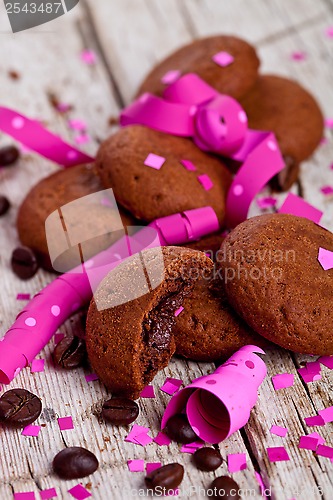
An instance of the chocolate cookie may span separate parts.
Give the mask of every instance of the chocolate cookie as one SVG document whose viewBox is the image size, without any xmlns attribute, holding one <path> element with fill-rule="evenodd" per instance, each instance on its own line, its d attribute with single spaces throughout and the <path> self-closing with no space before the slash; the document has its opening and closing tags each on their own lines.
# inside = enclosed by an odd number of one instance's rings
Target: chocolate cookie
<svg viewBox="0 0 333 500">
<path fill-rule="evenodd" d="M 264 348 L 272 346 L 267 340 L 253 331 L 236 313 L 229 304 L 226 297 L 223 283 L 218 274 L 215 277 L 213 272 L 211 277 L 202 278 L 196 282 L 190 295 L 185 298 L 182 304 L 184 310 L 177 316 L 173 332 L 176 344 L 176 353 L 190 359 L 200 361 L 214 361 L 226 359 L 243 346 L 250 344 Z"/>
<path fill-rule="evenodd" d="M 318 260 L 319 247 L 333 252 L 333 234 L 307 219 L 285 214 L 273 214 L 250 218 L 235 228 L 224 241 L 221 248 L 225 256 L 220 263 L 221 269 L 224 274 L 227 297 L 230 303 L 243 318 L 256 332 L 284 348 L 301 353 L 324 355 L 333 354 L 333 314 L 332 307 L 333 285 L 333 270 L 324 270 Z"/>
<path fill-rule="evenodd" d="M 54 271 L 50 260 L 45 231 L 45 221 L 50 214 L 68 203 L 90 194 L 103 190 L 99 177 L 94 174 L 93 165 L 81 165 L 66 169 L 60 170 L 42 180 L 31 189 L 20 207 L 17 220 L 17 227 L 20 240 L 22 244 L 34 250 L 42 266 L 47 270 Z M 100 237 L 96 237 L 85 243 L 84 254 L 85 260 L 95 254 L 111 245 L 116 235 L 110 233 L 110 214 L 113 209 L 96 201 L 96 203 L 90 204 L 88 209 L 79 208 L 71 213 L 73 227 L 85 221 L 81 242 L 88 240 L 91 232 L 95 232 L 96 224 L 101 234 L 106 233 Z M 71 249 L 63 253 L 57 260 L 57 270 L 64 271 L 78 265 L 80 261 L 79 257 L 78 246 L 74 245 Z M 121 212 L 122 220 L 124 225 L 132 225 L 134 219 L 129 214 Z M 56 233 L 53 242 L 55 248 L 62 241 Z M 118 217 L 114 212 L 114 219 L 116 224 Z"/>
<path fill-rule="evenodd" d="M 149 222 L 157 218 L 187 210 L 207 206 L 212 206 L 218 217 L 220 224 L 224 222 L 226 194 L 231 181 L 231 176 L 220 159 L 207 154 L 200 150 L 191 140 L 166 134 L 141 126 L 129 126 L 119 130 L 102 144 L 98 152 L 96 163 L 96 170 L 100 177 L 105 188 L 112 186 L 117 200 L 137 218 Z M 163 165 L 158 169 L 145 165 L 146 160 L 149 154 L 157 155 L 166 159 Z M 187 170 L 180 161 L 189 160 L 196 170 Z"/>
<path fill-rule="evenodd" d="M 148 75 L 139 88 L 138 95 L 147 92 L 161 95 L 166 87 L 162 80 L 165 75 L 170 71 L 179 71 L 180 75 L 188 73 L 196 73 L 209 84 L 221 93 L 226 94 L 238 99 L 247 93 L 254 84 L 256 80 L 260 62 L 254 48 L 249 44 L 243 40 L 232 36 L 221 35 L 199 39 L 187 45 L 182 47 L 157 65 Z M 213 57 L 222 52 L 232 56 L 233 60 L 231 63 L 224 66 L 213 60 Z"/>
<path fill-rule="evenodd" d="M 323 118 L 322 113 L 314 97 L 295 81 L 272 75 L 261 75 L 258 79 L 256 84 L 240 102 L 247 114 L 250 128 L 261 130 L 274 131 L 287 166 L 277 177 L 274 182 L 274 187 L 286 190 L 297 180 L 299 172 L 299 164 L 311 155 L 319 144 L 323 133 Z"/>
<path fill-rule="evenodd" d="M 172 330 L 175 320 L 175 313 L 202 273 L 211 270 L 213 263 L 204 254 L 190 249 L 175 247 L 166 247 L 147 250 L 138 255 L 129 258 L 108 274 L 99 286 L 90 305 L 87 318 L 86 340 L 89 359 L 93 369 L 105 385 L 114 393 L 136 398 L 144 387 L 150 382 L 158 371 L 167 365 L 175 350 L 175 345 Z"/>
<path fill-rule="evenodd" d="M 223 240 L 225 238 L 225 234 L 220 231 L 215 233 L 209 234 L 203 237 L 199 240 L 194 241 L 185 243 L 179 246 L 183 246 L 204 252 L 208 256 L 214 261 L 215 261 Z"/>
</svg>

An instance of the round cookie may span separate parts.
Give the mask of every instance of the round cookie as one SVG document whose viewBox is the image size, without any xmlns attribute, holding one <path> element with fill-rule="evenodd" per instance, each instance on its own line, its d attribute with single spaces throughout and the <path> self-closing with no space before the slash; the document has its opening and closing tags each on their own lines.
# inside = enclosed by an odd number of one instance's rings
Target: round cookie
<svg viewBox="0 0 333 500">
<path fill-rule="evenodd" d="M 199 39 L 187 45 L 182 47 L 158 64 L 147 76 L 139 88 L 138 95 L 146 92 L 161 95 L 166 87 L 161 81 L 164 75 L 169 71 L 178 70 L 183 75 L 187 73 L 195 73 L 222 94 L 227 94 L 238 99 L 247 93 L 254 84 L 256 80 L 260 62 L 254 48 L 242 39 L 232 36 L 222 35 Z M 212 60 L 213 56 L 221 52 L 225 52 L 231 55 L 235 59 L 232 63 L 223 67 Z"/>
<path fill-rule="evenodd" d="M 173 332 L 176 344 L 176 353 L 190 359 L 198 361 L 215 361 L 227 359 L 244 345 L 255 345 L 265 349 L 272 346 L 266 339 L 255 332 L 239 317 L 229 304 L 226 297 L 222 280 L 212 274 L 211 278 L 197 280 L 191 294 L 185 298 L 182 304 L 184 310 L 177 316 Z"/>
<path fill-rule="evenodd" d="M 99 286 L 90 305 L 87 316 L 86 341 L 88 356 L 93 369 L 105 385 L 114 393 L 136 398 L 144 387 L 150 382 L 158 371 L 167 365 L 175 350 L 175 344 L 172 332 L 176 312 L 200 275 L 212 268 L 212 261 L 201 252 L 179 247 L 161 247 L 144 251 L 139 255 L 129 258 L 108 274 Z M 150 280 L 150 287 L 146 280 L 146 277 Z"/>
<path fill-rule="evenodd" d="M 273 342 L 287 349 L 306 354 L 328 355 L 333 354 L 333 311 L 332 307 L 333 285 L 333 269 L 325 271 L 318 260 L 319 247 L 333 252 L 333 234 L 307 219 L 285 214 L 270 214 L 251 218 L 237 226 L 222 243 L 223 258 L 219 264 L 224 278 L 227 297 L 231 305 L 256 332 Z"/>
<path fill-rule="evenodd" d="M 220 224 L 224 222 L 226 193 L 231 182 L 231 175 L 225 167 L 221 160 L 200 150 L 191 140 L 166 134 L 141 126 L 129 126 L 121 129 L 104 141 L 98 152 L 96 162 L 96 169 L 105 188 L 112 187 L 117 200 L 137 218 L 149 222 L 157 218 L 187 210 L 211 205 L 218 217 Z M 144 165 L 145 160 L 151 153 L 162 157 L 166 159 L 161 168 L 157 169 Z M 206 174 L 214 185 L 208 190 L 198 181 L 198 176 Z M 195 166 L 197 171 L 189 171 L 181 164 L 181 160 L 190 160 Z"/>
<path fill-rule="evenodd" d="M 322 113 L 314 97 L 295 81 L 274 75 L 260 75 L 256 84 L 240 102 L 247 114 L 249 127 L 254 129 L 274 131 L 287 167 L 278 175 L 273 184 L 275 188 L 286 190 L 297 180 L 299 172 L 299 163 L 310 156 L 319 144 L 322 137 L 324 124 Z"/>
<path fill-rule="evenodd" d="M 45 231 L 45 221 L 50 214 L 68 203 L 90 194 L 103 190 L 103 186 L 93 170 L 93 165 L 81 165 L 60 170 L 43 179 L 30 190 L 20 207 L 17 219 L 17 227 L 20 240 L 22 244 L 29 247 L 35 251 L 42 266 L 47 270 L 54 271 L 50 260 Z M 93 255 L 106 248 L 115 240 L 115 234 L 110 234 L 110 207 L 97 203 L 89 206 L 89 215 L 81 208 L 70 214 L 74 217 L 73 225 L 79 225 L 84 219 L 85 225 L 81 241 L 89 238 L 89 234 L 96 229 L 96 225 L 103 236 L 94 238 L 85 244 L 84 251 L 85 260 Z M 75 244 L 72 249 L 65 252 L 57 260 L 57 270 L 65 271 L 74 267 L 79 264 L 78 255 L 78 248 Z M 132 225 L 134 220 L 130 215 L 123 211 L 121 215 L 124 225 Z M 55 235 L 54 246 L 60 244 L 59 235 Z M 116 212 L 114 216 L 115 224 L 118 218 Z"/>
</svg>

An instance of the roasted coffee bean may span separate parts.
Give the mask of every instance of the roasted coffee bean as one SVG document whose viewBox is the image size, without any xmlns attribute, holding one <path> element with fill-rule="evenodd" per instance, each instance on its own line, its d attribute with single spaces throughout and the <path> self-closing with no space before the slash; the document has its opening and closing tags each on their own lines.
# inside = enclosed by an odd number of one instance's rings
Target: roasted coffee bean
<svg viewBox="0 0 333 500">
<path fill-rule="evenodd" d="M 196 450 L 193 455 L 193 459 L 196 466 L 199 470 L 206 471 L 213 471 L 217 469 L 221 465 L 223 460 L 219 451 L 213 448 L 209 447 L 204 447 Z"/>
<path fill-rule="evenodd" d="M 127 425 L 133 422 L 138 416 L 139 412 L 139 408 L 136 402 L 130 399 L 117 397 L 111 399 L 104 402 L 102 409 L 102 415 L 105 420 L 115 425 Z"/>
<path fill-rule="evenodd" d="M 17 147 L 15 146 L 7 146 L 0 148 L 0 166 L 8 166 L 16 162 L 16 161 L 19 157 L 20 153 Z"/>
<path fill-rule="evenodd" d="M 70 370 L 78 367 L 84 364 L 86 360 L 87 356 L 86 348 L 84 340 L 76 336 L 72 337 L 71 336 L 67 337 L 64 337 L 56 346 L 53 352 L 53 358 L 55 363 L 63 368 Z"/>
<path fill-rule="evenodd" d="M 8 391 L 3 394 L 0 399 L 0 422 L 7 426 L 16 427 L 24 427 L 35 421 L 40 415 L 42 408 L 41 400 L 35 395 L 25 389 L 17 388 Z"/>
<path fill-rule="evenodd" d="M 0 216 L 4 215 L 7 212 L 10 207 L 10 203 L 8 199 L 5 196 L 1 195 L 0 196 Z"/>
<path fill-rule="evenodd" d="M 37 259 L 34 253 L 30 248 L 26 247 L 18 247 L 13 251 L 11 259 L 11 265 L 14 272 L 17 276 L 23 280 L 29 279 L 35 275 L 38 269 L 38 264 Z"/>
<path fill-rule="evenodd" d="M 241 500 L 239 493 L 239 489 L 240 489 L 238 485 L 231 477 L 227 476 L 216 477 L 211 486 L 214 492 L 213 498 Z"/>
<path fill-rule="evenodd" d="M 168 435 L 169 438 L 177 442 L 184 443 L 184 444 L 193 442 L 198 440 L 198 436 L 194 432 L 188 421 L 186 415 L 182 414 L 176 414 L 170 418 L 167 422 L 164 432 Z"/>
<path fill-rule="evenodd" d="M 95 455 L 87 449 L 80 447 L 70 447 L 62 450 L 56 455 L 53 461 L 53 468 L 56 474 L 62 479 L 75 479 L 82 478 L 91 474 L 97 470 L 99 463 Z"/>
<path fill-rule="evenodd" d="M 145 481 L 148 488 L 154 489 L 158 487 L 163 488 L 166 490 L 174 490 L 179 486 L 183 479 L 184 474 L 184 470 L 183 466 L 177 463 L 171 463 L 154 470 L 150 474 L 146 476 Z"/>
</svg>

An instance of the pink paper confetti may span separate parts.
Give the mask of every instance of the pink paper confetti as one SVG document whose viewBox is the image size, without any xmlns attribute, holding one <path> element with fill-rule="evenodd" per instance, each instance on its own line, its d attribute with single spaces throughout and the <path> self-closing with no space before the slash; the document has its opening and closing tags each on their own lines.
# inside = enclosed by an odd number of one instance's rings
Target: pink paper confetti
<svg viewBox="0 0 333 500">
<path fill-rule="evenodd" d="M 200 183 L 206 191 L 208 191 L 213 188 L 213 183 L 210 178 L 207 174 L 202 174 L 204 175 L 199 175 L 197 178 Z"/>
<path fill-rule="evenodd" d="M 181 452 L 186 453 L 192 454 L 198 449 L 203 447 L 204 446 L 204 442 L 202 441 L 196 441 L 194 442 L 182 445 L 181 449 L 180 450 Z"/>
<path fill-rule="evenodd" d="M 160 387 L 160 390 L 165 393 L 171 395 L 175 394 L 183 383 L 183 381 L 179 379 L 169 378 L 168 377 L 162 387 Z"/>
<path fill-rule="evenodd" d="M 40 491 L 40 495 L 42 500 L 48 500 L 58 496 L 55 488 L 52 488 L 48 489 Z"/>
<path fill-rule="evenodd" d="M 161 79 L 161 82 L 165 85 L 169 85 L 173 83 L 177 80 L 178 80 L 181 75 L 181 72 L 178 70 L 169 70 L 169 71 L 165 73 Z"/>
<path fill-rule="evenodd" d="M 324 445 L 318 445 L 318 447 L 316 451 L 317 455 L 325 457 L 332 459 L 333 457 L 333 447 L 328 446 Z"/>
<path fill-rule="evenodd" d="M 99 378 L 97 374 L 93 373 L 86 375 L 85 378 L 87 383 L 98 380 Z"/>
<path fill-rule="evenodd" d="M 260 209 L 267 209 L 275 206 L 277 202 L 277 199 L 272 197 L 262 197 L 264 198 L 259 198 L 256 200 L 257 204 Z"/>
<path fill-rule="evenodd" d="M 43 359 L 34 359 L 31 364 L 31 373 L 42 372 L 44 371 L 45 367 L 45 360 Z"/>
<path fill-rule="evenodd" d="M 328 423 L 333 422 L 333 406 L 331 406 L 329 407 L 318 411 L 318 413 L 322 418 L 324 420 L 325 424 Z"/>
<path fill-rule="evenodd" d="M 317 439 L 318 440 L 318 444 L 323 444 L 325 443 L 325 439 L 320 436 L 317 432 L 312 432 L 314 433 L 308 434 L 308 437 L 312 437 Z"/>
<path fill-rule="evenodd" d="M 324 426 L 325 424 L 324 420 L 323 419 L 320 415 L 315 415 L 317 416 L 313 416 L 304 418 L 304 420 L 307 426 Z"/>
<path fill-rule="evenodd" d="M 59 112 L 64 113 L 70 110 L 71 110 L 72 106 L 69 104 L 68 103 L 60 102 L 61 103 L 57 103 L 56 107 Z"/>
<path fill-rule="evenodd" d="M 325 271 L 328 270 L 333 269 L 333 252 L 329 250 L 320 247 L 319 249 L 318 256 L 318 260 L 322 267 Z"/>
<path fill-rule="evenodd" d="M 30 294 L 28 293 L 18 293 L 16 297 L 16 300 L 21 300 L 26 301 L 24 300 L 29 301 L 30 299 Z"/>
<path fill-rule="evenodd" d="M 323 213 L 300 197 L 289 192 L 284 202 L 278 211 L 279 213 L 283 213 L 290 214 L 301 217 L 307 218 L 318 224 L 320 221 Z"/>
<path fill-rule="evenodd" d="M 333 356 L 323 356 L 318 359 L 319 362 L 328 368 L 332 370 L 333 368 Z"/>
<path fill-rule="evenodd" d="M 14 500 L 36 500 L 35 493 L 33 492 L 22 492 L 18 493 L 14 493 Z"/>
<path fill-rule="evenodd" d="M 270 461 L 271 462 L 283 461 L 287 461 L 290 460 L 289 456 L 285 448 L 283 447 L 269 447 L 271 448 L 267 448 L 267 454 Z"/>
<path fill-rule="evenodd" d="M 58 418 L 58 424 L 61 431 L 70 430 L 74 429 L 74 426 L 73 421 L 71 416 L 65 416 L 67 417 L 62 417 Z"/>
<path fill-rule="evenodd" d="M 145 165 L 152 168 L 159 170 L 165 162 L 166 160 L 164 157 L 157 155 L 153 153 L 149 153 L 144 162 L 144 166 Z"/>
<path fill-rule="evenodd" d="M 161 467 L 163 465 L 159 462 L 148 462 L 146 465 L 146 470 L 147 474 L 149 474 L 153 471 Z"/>
<path fill-rule="evenodd" d="M 328 128 L 333 128 L 333 118 L 327 118 L 325 121 L 325 126 Z"/>
<path fill-rule="evenodd" d="M 333 194 L 333 187 L 328 185 L 327 185 L 320 187 L 320 191 L 326 196 L 331 195 Z"/>
<path fill-rule="evenodd" d="M 160 446 L 167 446 L 171 443 L 171 439 L 166 435 L 162 432 L 157 433 L 159 434 L 152 440 Z"/>
<path fill-rule="evenodd" d="M 136 460 L 128 460 L 127 462 L 128 468 L 130 472 L 144 472 L 145 468 L 145 464 L 144 460 L 138 459 L 134 459 Z"/>
<path fill-rule="evenodd" d="M 224 67 L 228 66 L 234 62 L 234 57 L 229 53 L 225 51 L 221 51 L 213 56 L 212 59 L 215 63 L 222 67 Z"/>
<path fill-rule="evenodd" d="M 271 433 L 281 437 L 285 437 L 288 432 L 288 429 L 280 426 L 273 425 L 270 430 Z"/>
<path fill-rule="evenodd" d="M 275 390 L 283 389 L 284 388 L 291 387 L 294 383 L 294 374 L 291 374 L 285 373 L 283 374 L 279 374 L 272 377 L 272 382 Z"/>
<path fill-rule="evenodd" d="M 93 50 L 89 49 L 86 49 L 82 51 L 80 55 L 82 61 L 87 64 L 90 65 L 92 65 L 96 63 L 97 62 L 97 58 L 96 54 Z"/>
<path fill-rule="evenodd" d="M 183 308 L 185 307 L 181 306 L 175 311 L 174 315 L 175 317 L 179 316 L 179 314 L 185 309 Z"/>
<path fill-rule="evenodd" d="M 154 387 L 151 385 L 149 385 L 145 387 L 140 394 L 140 397 L 145 398 L 153 398 L 157 397 L 155 396 Z"/>
<path fill-rule="evenodd" d="M 197 170 L 195 166 L 191 161 L 182 159 L 180 162 L 184 167 L 186 170 L 191 171 L 195 171 Z"/>
<path fill-rule="evenodd" d="M 153 440 L 148 434 L 144 432 L 135 436 L 134 441 L 135 444 L 138 444 L 144 447 L 152 442 L 153 442 Z"/>
<path fill-rule="evenodd" d="M 303 379 L 305 383 L 309 383 L 320 380 L 322 377 L 320 373 L 318 373 L 312 372 L 307 369 L 307 367 L 304 367 L 297 370 Z"/>
<path fill-rule="evenodd" d="M 89 138 L 88 134 L 80 134 L 75 137 L 75 142 L 79 145 L 88 143 L 90 140 L 90 136 Z"/>
<path fill-rule="evenodd" d="M 138 424 L 133 424 L 132 428 L 128 435 L 126 436 L 124 440 L 127 442 L 131 442 L 135 444 L 139 444 L 136 440 L 136 436 L 142 435 L 143 434 L 147 434 L 150 430 L 150 429 L 143 426 L 137 425 Z"/>
<path fill-rule="evenodd" d="M 68 494 L 69 492 L 75 499 L 80 500 L 84 500 L 87 498 L 92 496 L 90 492 L 80 484 L 79 484 L 68 490 Z"/>
<path fill-rule="evenodd" d="M 229 454 L 227 457 L 228 465 L 228 469 L 230 473 L 237 472 L 241 470 L 243 470 L 247 468 L 246 459 L 246 454 L 244 453 L 238 453 L 236 454 Z"/>
<path fill-rule="evenodd" d="M 57 345 L 65 336 L 65 334 L 63 333 L 55 333 L 54 336 L 54 344 Z"/>
<path fill-rule="evenodd" d="M 302 61 L 306 59 L 307 58 L 307 54 L 303 51 L 296 51 L 291 54 L 291 59 L 295 61 Z"/>
<path fill-rule="evenodd" d="M 256 471 L 254 471 L 255 476 L 260 488 L 260 492 L 263 497 L 267 497 L 268 495 L 264 492 L 266 491 L 266 487 L 263 481 L 261 474 Z"/>
<path fill-rule="evenodd" d="M 21 435 L 26 436 L 28 436 L 37 437 L 41 429 L 41 426 L 35 425 L 28 425 L 22 430 Z"/>
<path fill-rule="evenodd" d="M 81 119 L 72 119 L 68 120 L 68 122 L 69 127 L 73 130 L 79 131 L 81 132 L 86 130 L 87 129 L 87 125 L 85 121 Z"/>
<path fill-rule="evenodd" d="M 298 447 L 301 449 L 305 449 L 315 451 L 318 445 L 318 440 L 316 437 L 302 436 L 301 435 Z"/>
</svg>

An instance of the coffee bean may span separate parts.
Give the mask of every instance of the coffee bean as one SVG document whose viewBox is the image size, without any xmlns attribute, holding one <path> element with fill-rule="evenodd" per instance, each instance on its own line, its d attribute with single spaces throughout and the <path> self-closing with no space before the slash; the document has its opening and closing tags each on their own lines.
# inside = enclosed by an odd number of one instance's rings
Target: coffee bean
<svg viewBox="0 0 333 500">
<path fill-rule="evenodd" d="M 216 477 L 211 486 L 214 491 L 214 495 L 213 498 L 241 500 L 239 493 L 240 489 L 238 485 L 231 477 L 227 476 Z"/>
<path fill-rule="evenodd" d="M 35 395 L 25 389 L 18 388 L 7 391 L 0 397 L 0 422 L 11 427 L 24 427 L 35 421 L 40 415 L 42 408 L 41 400 Z"/>
<path fill-rule="evenodd" d="M 8 199 L 5 196 L 1 195 L 0 196 L 0 216 L 4 215 L 7 212 L 10 207 L 10 203 Z"/>
<path fill-rule="evenodd" d="M 53 358 L 55 363 L 63 368 L 70 370 L 78 367 L 84 364 L 86 360 L 87 356 L 86 348 L 84 340 L 76 336 L 70 336 L 68 337 L 64 337 L 56 346 L 53 352 Z"/>
<path fill-rule="evenodd" d="M 164 432 L 168 435 L 169 438 L 177 442 L 184 443 L 184 444 L 193 442 L 198 440 L 198 436 L 194 432 L 188 421 L 186 415 L 182 414 L 176 414 L 170 418 L 167 422 Z"/>
<path fill-rule="evenodd" d="M 219 451 L 213 448 L 208 447 L 204 447 L 196 450 L 193 455 L 193 459 L 196 466 L 199 470 L 206 471 L 213 471 L 217 469 L 221 465 L 223 460 Z"/>
<path fill-rule="evenodd" d="M 97 470 L 99 463 L 95 455 L 87 449 L 80 447 L 70 447 L 62 450 L 56 455 L 53 461 L 53 468 L 56 474 L 62 479 L 75 479 L 82 478 L 91 474 Z"/>
<path fill-rule="evenodd" d="M 171 463 L 154 470 L 150 474 L 146 476 L 145 481 L 148 488 L 154 489 L 158 487 L 163 488 L 166 490 L 174 490 L 179 486 L 183 479 L 184 474 L 184 470 L 183 466 L 177 463 Z"/>
<path fill-rule="evenodd" d="M 37 259 L 34 253 L 30 248 L 26 247 L 18 247 L 13 251 L 11 259 L 11 265 L 14 272 L 17 276 L 23 280 L 29 279 L 35 275 L 38 269 L 38 264 Z"/>
<path fill-rule="evenodd" d="M 7 146 L 0 148 L 0 166 L 8 166 L 16 162 L 16 161 L 19 157 L 20 153 L 17 147 L 15 146 Z"/>
<path fill-rule="evenodd" d="M 130 399 L 126 398 L 122 398 L 113 398 L 104 402 L 102 409 L 102 415 L 105 420 L 115 425 L 127 425 L 133 422 L 138 416 L 139 412 L 139 408 L 136 402 Z"/>
</svg>

